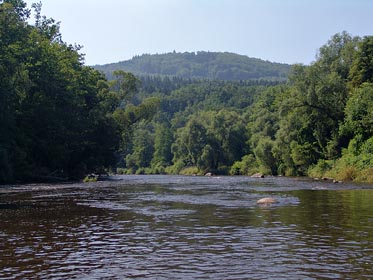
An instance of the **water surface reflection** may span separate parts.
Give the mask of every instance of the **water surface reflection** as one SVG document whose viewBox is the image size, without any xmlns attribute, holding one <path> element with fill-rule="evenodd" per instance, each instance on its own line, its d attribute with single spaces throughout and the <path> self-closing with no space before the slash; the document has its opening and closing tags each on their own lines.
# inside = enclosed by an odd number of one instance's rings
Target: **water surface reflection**
<svg viewBox="0 0 373 280">
<path fill-rule="evenodd" d="M 115 178 L 120 180 L 110 181 L 93 184 L 15 186 L 0 189 L 0 279 L 23 279 L 27 278 L 52 279 L 78 278 L 83 279 L 119 279 L 128 278 L 151 279 L 361 279 L 371 279 L 373 275 L 373 190 L 368 185 L 337 185 L 300 179 L 278 178 L 256 179 L 241 177 L 224 177 L 218 178 L 167 176 L 126 176 Z M 265 196 L 275 197 L 279 203 L 266 207 L 258 207 L 255 201 Z"/>
</svg>

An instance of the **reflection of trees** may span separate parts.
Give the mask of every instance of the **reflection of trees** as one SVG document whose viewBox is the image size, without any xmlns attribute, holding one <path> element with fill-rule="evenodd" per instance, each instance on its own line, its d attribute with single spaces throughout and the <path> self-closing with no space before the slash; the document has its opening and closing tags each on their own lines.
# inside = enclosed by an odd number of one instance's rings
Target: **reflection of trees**
<svg viewBox="0 0 373 280">
<path fill-rule="evenodd" d="M 63 264 L 68 259 L 70 255 L 79 253 L 83 256 L 88 251 L 89 243 L 93 240 L 94 226 L 105 214 L 106 210 L 77 204 L 76 200 L 71 196 L 65 196 L 58 193 L 49 193 L 43 198 L 44 193 L 29 192 L 18 194 L 7 194 L 6 199 L 0 196 L 0 204 L 11 206 L 1 210 L 0 215 L 0 221 L 1 227 L 0 234 L 0 274 L 6 278 L 6 272 L 11 276 L 17 275 L 21 278 L 39 278 L 34 275 L 43 275 L 52 269 L 57 267 L 63 270 Z M 86 261 L 83 258 L 80 265 L 84 266 Z M 96 226 L 96 231 L 102 231 L 102 228 Z M 40 198 L 36 197 L 41 194 Z"/>
<path fill-rule="evenodd" d="M 291 224 L 295 224 L 308 231 L 317 230 L 326 230 L 339 232 L 341 228 L 351 228 L 357 230 L 362 229 L 365 225 L 360 222 L 366 218 L 366 210 L 371 208 L 371 199 L 369 199 L 369 190 L 352 190 L 330 191 L 306 191 L 294 191 L 295 195 L 298 196 L 301 202 L 299 206 L 291 211 L 290 216 L 284 215 L 285 222 Z M 281 207 L 277 211 L 283 211 Z"/>
<path fill-rule="evenodd" d="M 280 207 L 273 209 L 274 213 L 278 216 L 282 223 L 293 226 L 302 233 L 299 239 L 313 247 L 315 242 L 325 243 L 326 246 L 339 246 L 340 243 L 347 242 L 356 242 L 356 246 L 363 246 L 362 244 L 373 241 L 373 238 L 368 235 L 372 228 L 372 221 L 368 219 L 372 216 L 372 190 L 359 190 L 319 191 L 304 190 L 292 192 L 292 195 L 296 195 L 300 200 L 298 207 Z"/>
</svg>

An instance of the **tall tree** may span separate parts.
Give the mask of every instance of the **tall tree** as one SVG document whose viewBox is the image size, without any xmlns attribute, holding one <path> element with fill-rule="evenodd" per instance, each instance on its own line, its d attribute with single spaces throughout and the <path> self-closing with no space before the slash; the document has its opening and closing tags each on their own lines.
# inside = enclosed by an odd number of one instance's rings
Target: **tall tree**
<svg viewBox="0 0 373 280">
<path fill-rule="evenodd" d="M 206 129 L 200 122 L 196 117 L 192 117 L 188 122 L 185 127 L 178 129 L 174 145 L 172 146 L 172 150 L 174 154 L 174 163 L 179 162 L 183 162 L 185 166 L 197 166 L 197 163 L 202 154 L 204 146 L 206 145 L 207 138 L 206 133 Z"/>
<path fill-rule="evenodd" d="M 18 99 L 25 95 L 25 90 L 30 84 L 25 67 L 21 62 L 23 48 L 27 41 L 29 30 L 26 21 L 31 13 L 26 9 L 26 5 L 24 1 L 7 1 L 0 1 L 0 95 L 0 183 L 15 179 L 15 160 L 23 158 L 23 153 L 17 145 L 16 140 L 17 131 L 16 118 Z"/>
<path fill-rule="evenodd" d="M 172 158 L 171 146 L 173 141 L 173 135 L 171 129 L 167 126 L 163 124 L 159 124 L 155 126 L 154 147 L 154 153 L 152 161 L 152 166 L 155 167 L 165 167 L 171 164 Z"/>
<path fill-rule="evenodd" d="M 152 136 L 148 130 L 140 128 L 135 130 L 133 137 L 133 153 L 126 155 L 126 167 L 135 171 L 141 168 L 145 168 L 150 167 L 151 162 L 154 151 L 154 141 Z"/>
<path fill-rule="evenodd" d="M 279 135 L 283 137 L 277 137 L 277 147 L 286 146 L 290 147 L 289 154 L 285 155 L 277 149 L 283 158 L 283 162 L 291 160 L 292 164 L 288 163 L 284 170 L 293 167 L 301 174 L 305 174 L 310 165 L 316 163 L 318 159 L 332 159 L 340 156 L 342 144 L 338 131 L 339 124 L 344 118 L 344 110 L 348 97 L 347 80 L 359 39 L 351 36 L 345 32 L 334 35 L 330 41 L 320 49 L 317 61 L 309 67 L 298 65 L 293 68 L 293 73 L 290 79 L 291 87 L 281 105 L 281 111 L 285 113 L 280 122 Z M 292 127 L 287 124 L 292 123 Z"/>
<path fill-rule="evenodd" d="M 359 48 L 356 54 L 356 58 L 353 63 L 351 70 L 349 74 L 350 82 L 350 87 L 352 88 L 357 87 L 363 83 L 368 82 L 373 83 L 373 36 L 365 36 L 359 45 Z"/>
<path fill-rule="evenodd" d="M 84 66 L 83 56 L 79 52 L 81 47 L 69 45 L 62 41 L 58 23 L 41 15 L 41 4 L 32 5 L 36 13 L 35 25 L 30 25 L 28 21 L 30 14 L 24 1 L 18 0 L 0 1 L 0 146 L 0 182 L 19 180 L 42 180 L 53 177 L 80 178 L 89 172 L 98 172 L 115 164 L 116 159 L 115 154 L 118 149 L 122 135 L 135 123 L 143 119 L 151 119 L 160 104 L 158 98 L 151 98 L 136 106 L 127 106 L 126 100 L 136 91 L 137 80 L 131 73 L 117 73 L 118 80 L 108 83 L 103 75 L 92 68 Z"/>
</svg>

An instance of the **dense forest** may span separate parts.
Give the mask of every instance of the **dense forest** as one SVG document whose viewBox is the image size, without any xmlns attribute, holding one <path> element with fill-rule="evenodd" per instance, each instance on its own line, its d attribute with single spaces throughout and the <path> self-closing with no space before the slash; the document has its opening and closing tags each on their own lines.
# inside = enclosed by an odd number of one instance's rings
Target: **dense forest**
<svg viewBox="0 0 373 280">
<path fill-rule="evenodd" d="M 111 68 L 113 72 L 108 75 L 84 64 L 84 59 L 79 47 L 62 42 L 59 26 L 54 20 L 41 15 L 41 4 L 34 4 L 31 12 L 22 0 L 2 0 L 0 7 L 0 183 L 31 181 L 79 179 L 90 173 L 114 172 L 144 174 L 204 174 L 208 172 L 215 174 L 249 175 L 257 172 L 274 175 L 328 177 L 340 180 L 373 181 L 373 36 L 355 37 L 345 32 L 336 34 L 318 51 L 315 62 L 310 65 L 293 65 L 289 71 L 286 65 L 268 64 L 259 76 L 244 76 L 246 60 L 226 53 L 166 54 L 167 59 L 173 61 L 188 55 L 190 73 L 183 74 L 181 68 L 168 72 L 163 70 L 181 62 L 161 63 L 162 67 L 148 75 L 126 72 L 131 69 Z M 227 75 L 216 72 L 216 61 L 225 59 L 230 62 L 224 65 Z M 153 56 L 138 56 L 131 61 L 146 61 Z M 204 56 L 213 57 L 208 65 L 201 62 Z M 35 23 L 29 24 L 32 11 L 35 17 Z M 204 75 L 197 75 L 200 68 Z M 259 70 L 262 61 L 257 60 Z"/>
<path fill-rule="evenodd" d="M 207 52 L 201 51 L 199 52 L 171 53 L 151 55 L 145 54 L 140 56 L 136 56 L 129 60 L 121 62 L 103 65 L 96 65 L 95 69 L 102 71 L 110 78 L 113 71 L 120 70 L 133 73 L 137 76 L 147 76 L 152 75 L 159 76 L 174 76 L 189 79 L 233 80 L 237 81 L 244 80 L 257 80 L 261 79 L 268 80 L 283 81 L 287 79 L 291 65 L 285 64 L 275 63 L 232 53 L 224 52 Z"/>
<path fill-rule="evenodd" d="M 129 73 L 117 72 L 115 81 L 108 82 L 104 75 L 90 67 L 84 66 L 83 56 L 79 52 L 79 46 L 68 45 L 62 41 L 59 26 L 54 20 L 41 15 L 41 4 L 33 4 L 35 22 L 32 26 L 29 22 L 31 11 L 22 0 L 0 0 L 0 183 L 32 181 L 79 179 L 92 172 L 101 172 L 108 168 L 114 168 L 118 160 L 117 155 L 123 140 L 133 124 L 143 119 L 149 118 L 158 106 L 159 101 L 154 98 L 144 100 L 136 106 L 124 106 L 124 101 L 135 92 L 137 79 Z"/>
<path fill-rule="evenodd" d="M 373 37 L 369 36 L 362 38 L 350 36 L 346 31 L 331 37 L 329 41 L 319 49 L 315 62 L 308 66 L 300 65 L 293 65 L 288 80 L 284 82 L 277 82 L 261 80 L 231 81 L 205 80 L 193 80 L 174 77 L 142 77 L 138 93 L 132 103 L 140 102 L 143 98 L 156 97 L 160 98 L 160 107 L 152 120 L 137 123 L 130 138 L 126 143 L 127 147 L 120 164 L 122 173 L 156 173 L 206 174 L 204 173 L 248 175 L 259 172 L 265 174 L 295 176 L 307 176 L 335 178 L 341 180 L 373 181 Z"/>
</svg>

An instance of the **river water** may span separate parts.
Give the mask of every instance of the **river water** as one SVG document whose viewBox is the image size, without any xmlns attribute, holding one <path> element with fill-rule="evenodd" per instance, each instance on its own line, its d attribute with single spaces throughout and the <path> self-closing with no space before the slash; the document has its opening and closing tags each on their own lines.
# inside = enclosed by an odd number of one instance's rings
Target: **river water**
<svg viewBox="0 0 373 280">
<path fill-rule="evenodd" d="M 373 279 L 373 185 L 340 184 L 296 178 L 271 178 L 257 179 L 245 177 L 133 176 L 120 176 L 104 182 L 81 184 L 5 186 L 0 189 L 0 279 Z M 271 205 L 259 206 L 255 202 L 262 197 L 274 197 L 278 202 Z"/>
</svg>

